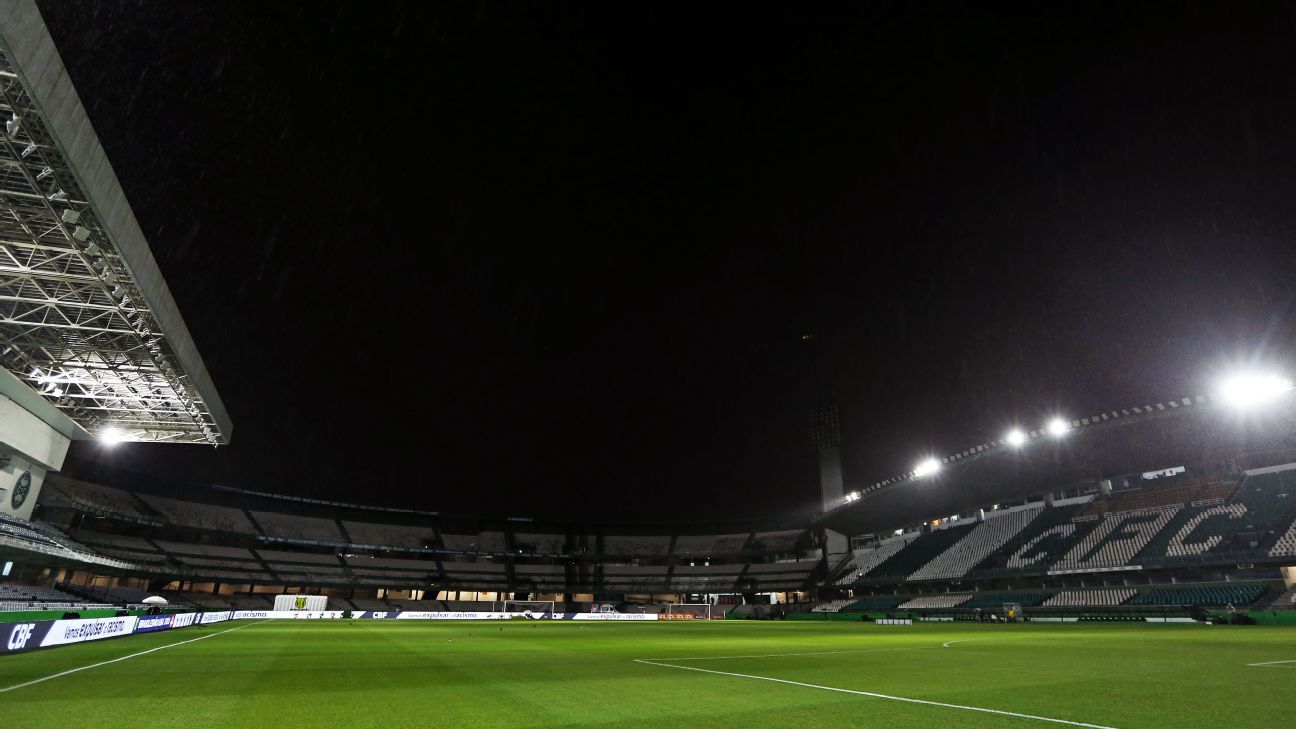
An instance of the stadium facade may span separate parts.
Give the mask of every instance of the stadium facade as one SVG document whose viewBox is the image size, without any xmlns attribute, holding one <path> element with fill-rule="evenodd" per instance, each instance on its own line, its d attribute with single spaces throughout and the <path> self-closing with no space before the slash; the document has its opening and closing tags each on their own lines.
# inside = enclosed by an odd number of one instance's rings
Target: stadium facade
<svg viewBox="0 0 1296 729">
<path fill-rule="evenodd" d="M 207 608 L 264 609 L 276 594 L 329 594 L 335 610 L 482 610 L 503 599 L 554 600 L 577 612 L 606 602 L 626 606 L 701 601 L 723 605 L 722 611 L 759 616 L 813 611 L 849 618 L 919 613 L 930 619 L 968 619 L 1012 604 L 1031 617 L 1190 615 L 1192 610 L 1227 606 L 1258 611 L 1291 606 L 1296 556 L 1296 455 L 1289 428 L 1296 404 L 1287 398 L 1244 417 L 1209 407 L 1070 435 L 1065 448 L 1038 459 L 1054 478 L 1023 476 L 1022 455 L 987 457 L 877 495 L 861 497 L 816 517 L 764 522 L 664 525 L 548 523 L 525 519 L 472 517 L 303 499 L 216 486 L 186 489 L 145 480 L 93 484 L 53 474 L 41 498 L 37 521 L 25 525 L 63 559 L 27 559 L 19 571 L 26 582 L 51 585 L 81 599 L 117 602 L 159 591 L 174 601 Z M 963 488 L 991 497 L 953 510 L 946 506 Z M 842 555 L 829 548 L 834 532 L 850 537 L 852 548 Z M 1008 484 L 1000 491 L 977 484 L 977 477 Z"/>
<path fill-rule="evenodd" d="M 343 504 L 214 486 L 196 489 L 126 480 L 81 481 L 58 474 L 71 441 L 93 439 L 219 445 L 230 441 L 231 423 L 32 0 L 0 0 L 0 162 L 0 556 L 0 603 L 15 608 L 128 604 L 158 592 L 182 604 L 220 608 L 267 608 L 276 594 L 324 594 L 345 610 L 468 609 L 505 599 L 553 600 L 574 607 L 703 601 L 754 616 L 809 610 L 846 617 L 919 611 L 932 618 L 966 618 L 1005 604 L 1045 617 L 1128 610 L 1137 615 L 1210 606 L 1276 607 L 1290 605 L 1296 560 L 1296 406 L 1290 394 L 1264 408 L 1241 412 L 1215 396 L 1195 395 L 1061 419 L 929 460 L 907 473 L 848 489 L 842 469 L 839 416 L 831 404 L 815 410 L 813 442 L 820 455 L 823 514 L 757 522 L 667 525 L 555 523 Z"/>
</svg>

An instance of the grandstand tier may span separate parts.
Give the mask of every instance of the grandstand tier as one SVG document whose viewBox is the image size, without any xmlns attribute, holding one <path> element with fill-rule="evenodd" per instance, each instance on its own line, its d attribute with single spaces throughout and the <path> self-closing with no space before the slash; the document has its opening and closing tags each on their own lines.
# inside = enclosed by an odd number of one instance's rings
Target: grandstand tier
<svg viewBox="0 0 1296 729">
<path fill-rule="evenodd" d="M 956 611 L 959 615 L 1015 603 L 1029 609 L 1151 609 L 1208 603 L 1187 592 L 1160 593 L 1184 583 L 1203 585 L 1243 581 L 1278 595 L 1277 570 L 1296 549 L 1296 467 L 1268 469 L 1232 477 L 1144 485 L 1118 493 L 1074 495 L 1054 502 L 1027 501 L 884 536 L 864 535 L 849 553 L 828 554 L 826 535 L 808 523 L 718 525 L 714 530 L 572 525 L 456 517 L 275 496 L 226 488 L 169 495 L 106 486 L 52 475 L 36 521 L 0 518 L 0 544 L 54 560 L 60 575 L 97 575 L 89 587 L 112 588 L 123 575 L 142 582 L 122 586 L 143 590 L 205 590 L 234 598 L 266 590 L 321 589 L 353 599 L 375 599 L 399 591 L 405 604 L 437 596 L 477 595 L 626 597 L 695 599 L 821 604 L 820 612 Z"/>
</svg>

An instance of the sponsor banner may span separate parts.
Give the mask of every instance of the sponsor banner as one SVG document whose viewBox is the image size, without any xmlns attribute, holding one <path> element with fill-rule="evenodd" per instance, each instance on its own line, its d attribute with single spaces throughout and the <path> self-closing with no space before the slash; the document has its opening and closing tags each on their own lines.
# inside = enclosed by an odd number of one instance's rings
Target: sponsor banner
<svg viewBox="0 0 1296 729">
<path fill-rule="evenodd" d="M 40 647 L 47 647 L 115 637 L 132 633 L 136 626 L 138 618 L 133 616 L 123 617 L 69 620 L 59 620 L 55 621 L 40 643 Z"/>
<path fill-rule="evenodd" d="M 230 611 L 221 611 L 219 612 L 204 612 L 199 619 L 199 624 L 209 624 L 227 621 L 233 619 L 234 613 Z"/>
<path fill-rule="evenodd" d="M 1123 565 L 1121 566 L 1081 568 L 1050 570 L 1046 573 L 1051 576 L 1058 575 L 1089 573 L 1099 573 L 1129 571 L 1141 571 L 1142 565 Z"/>
<path fill-rule="evenodd" d="M 654 613 L 568 613 L 554 614 L 536 611 L 522 612 L 492 612 L 470 611 L 451 612 L 409 611 L 351 611 L 352 619 L 441 620 L 457 620 L 470 621 L 519 619 L 542 620 L 619 621 L 656 621 L 664 618 Z M 262 610 L 258 611 L 235 611 L 232 619 L 288 619 L 295 620 L 340 619 L 345 617 L 345 611 L 306 611 L 288 610 L 282 611 Z M 204 614 L 204 622 L 209 622 L 206 616 L 211 614 Z"/>
<path fill-rule="evenodd" d="M 232 619 L 291 619 L 300 620 L 323 619 L 342 619 L 345 611 L 323 611 L 269 610 L 267 611 L 234 611 Z M 353 612 L 353 616 L 359 613 Z"/>
<path fill-rule="evenodd" d="M 43 639 L 55 621 L 48 620 L 11 623 L 0 623 L 0 652 L 15 652 L 39 648 Z"/>
<path fill-rule="evenodd" d="M 189 613 L 180 613 L 171 615 L 171 628 L 177 628 L 187 627 L 194 624 L 199 614 L 194 611 Z"/>
<path fill-rule="evenodd" d="M 405 611 L 396 615 L 396 619 L 405 620 L 507 620 L 514 616 L 520 616 L 519 614 L 502 612 L 427 612 Z"/>
<path fill-rule="evenodd" d="M 139 617 L 134 632 L 138 633 L 151 632 L 171 629 L 173 626 L 173 615 L 147 615 Z"/>
<path fill-rule="evenodd" d="M 563 619 L 603 621 L 656 621 L 664 617 L 654 613 L 569 613 L 563 615 Z"/>
</svg>

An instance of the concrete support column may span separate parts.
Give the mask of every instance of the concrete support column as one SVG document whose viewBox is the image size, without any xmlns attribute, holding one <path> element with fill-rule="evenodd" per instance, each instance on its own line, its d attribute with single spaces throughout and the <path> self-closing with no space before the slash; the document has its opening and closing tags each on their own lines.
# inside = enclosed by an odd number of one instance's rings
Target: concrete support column
<svg viewBox="0 0 1296 729">
<path fill-rule="evenodd" d="M 0 394 L 0 511 L 29 520 L 47 472 L 60 470 L 65 459 L 70 439 L 5 395 Z"/>
</svg>

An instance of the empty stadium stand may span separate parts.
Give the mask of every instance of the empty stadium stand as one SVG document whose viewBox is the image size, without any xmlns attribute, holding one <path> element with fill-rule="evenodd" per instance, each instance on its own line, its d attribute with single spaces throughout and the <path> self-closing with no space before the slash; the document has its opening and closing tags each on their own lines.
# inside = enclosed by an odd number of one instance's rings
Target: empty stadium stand
<svg viewBox="0 0 1296 729">
<path fill-rule="evenodd" d="M 1024 607 L 1038 606 L 1051 596 L 1050 592 L 1042 590 L 1036 591 L 1004 591 L 976 593 L 974 597 L 959 607 L 966 608 L 998 609 L 1007 604 L 1018 604 Z"/>
<path fill-rule="evenodd" d="M 340 543 L 344 541 L 335 520 L 264 511 L 250 511 L 249 513 L 265 535 L 280 538 L 307 540 L 316 540 Z"/>
<path fill-rule="evenodd" d="M 735 554 L 740 553 L 751 535 L 747 533 L 735 534 L 697 535 L 681 535 L 677 538 L 674 554 L 681 556 L 706 557 Z"/>
<path fill-rule="evenodd" d="M 467 551 L 502 552 L 506 550 L 504 534 L 500 532 L 483 531 L 475 534 L 454 534 L 442 533 L 442 542 L 447 549 Z"/>
<path fill-rule="evenodd" d="M 975 566 L 1019 533 L 1041 514 L 1043 510 L 1042 505 L 1035 507 L 1002 512 L 991 512 L 983 522 L 978 524 L 964 537 L 907 577 L 908 581 L 950 579 L 964 576 Z"/>
<path fill-rule="evenodd" d="M 138 497 L 169 524 L 213 532 L 230 533 L 255 534 L 255 530 L 242 510 L 226 507 L 179 500 L 147 494 L 138 494 Z"/>
<path fill-rule="evenodd" d="M 814 612 L 835 613 L 840 611 L 851 603 L 852 599 L 842 599 L 823 602 L 814 606 L 811 611 Z"/>
<path fill-rule="evenodd" d="M 1098 526 L 1091 530 L 1056 562 L 1053 569 L 1057 571 L 1077 571 L 1118 567 L 1129 565 L 1133 559 L 1152 538 L 1175 516 L 1180 507 L 1170 507 L 1159 510 L 1116 513 L 1110 513 L 1100 520 Z"/>
<path fill-rule="evenodd" d="M 418 549 L 435 544 L 435 532 L 429 528 L 383 524 L 346 520 L 342 520 L 342 525 L 353 544 L 397 547 Z"/>
<path fill-rule="evenodd" d="M 1128 605 L 1185 606 L 1221 606 L 1231 604 L 1238 607 L 1252 604 L 1259 599 L 1268 591 L 1264 585 L 1204 585 L 1167 588 L 1152 588 L 1140 589 L 1134 597 L 1128 601 Z"/>
<path fill-rule="evenodd" d="M 514 544 L 516 551 L 526 553 L 549 554 L 562 554 L 567 536 L 560 534 L 546 534 L 519 532 L 514 535 Z"/>
<path fill-rule="evenodd" d="M 878 566 L 870 573 L 870 577 L 890 577 L 905 578 L 921 566 L 926 564 L 946 549 L 965 537 L 976 525 L 968 524 L 935 529 L 915 540 Z"/>
<path fill-rule="evenodd" d="M 1029 525 L 1002 545 L 996 552 L 988 556 L 974 568 L 973 572 L 1032 569 L 1040 569 L 1056 560 L 1065 552 L 1069 538 L 1074 537 L 1077 531 L 1085 531 L 1096 525 L 1096 520 L 1078 523 L 1072 520 L 1084 507 L 1085 503 L 1056 506 L 1044 509 Z"/>
<path fill-rule="evenodd" d="M 908 596 L 868 596 L 856 600 L 848 605 L 844 610 L 854 612 L 882 611 L 895 609 L 899 605 L 906 600 L 911 598 Z"/>
<path fill-rule="evenodd" d="M 1046 607 L 1115 607 L 1123 604 L 1135 596 L 1136 590 L 1129 588 L 1115 588 L 1117 589 L 1064 590 L 1050 597 L 1041 604 Z"/>
<path fill-rule="evenodd" d="M 925 595 L 914 597 L 902 603 L 899 608 L 904 610 L 917 609 L 935 609 L 952 608 L 962 605 L 974 596 L 970 593 L 950 593 L 952 594 Z"/>
<path fill-rule="evenodd" d="M 853 550 L 852 557 L 842 576 L 838 579 L 837 584 L 842 585 L 850 584 L 869 573 L 875 568 L 905 547 L 916 538 L 917 534 L 910 534 L 895 537 L 869 546 Z"/>
<path fill-rule="evenodd" d="M 1272 556 L 1296 556 L 1296 522 L 1294 522 L 1290 528 L 1281 536 L 1279 537 L 1274 546 L 1269 553 Z"/>
</svg>

